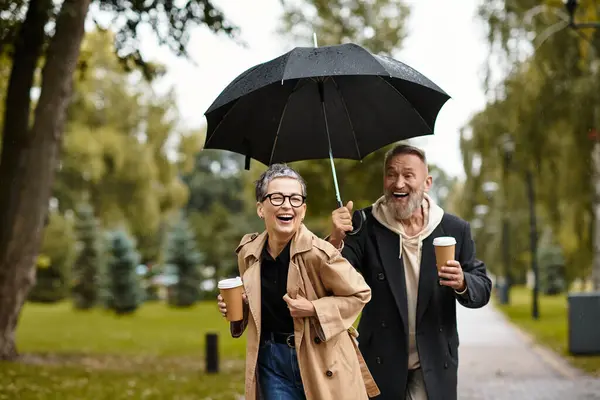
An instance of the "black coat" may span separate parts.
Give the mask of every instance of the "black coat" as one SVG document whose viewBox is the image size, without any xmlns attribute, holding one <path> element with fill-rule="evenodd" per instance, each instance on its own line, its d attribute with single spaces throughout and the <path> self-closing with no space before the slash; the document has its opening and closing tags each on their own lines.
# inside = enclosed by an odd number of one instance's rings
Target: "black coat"
<svg viewBox="0 0 600 400">
<path fill-rule="evenodd" d="M 480 308 L 488 303 L 492 285 L 483 263 L 475 258 L 475 249 L 468 222 L 450 214 L 444 214 L 442 221 L 423 242 L 417 304 L 416 337 L 418 351 L 429 400 L 455 400 L 457 396 L 458 349 L 459 343 L 456 318 L 456 300 L 467 308 Z M 373 376 L 381 391 L 378 400 L 404 400 L 408 370 L 408 331 L 406 289 L 403 262 L 398 256 L 400 252 L 398 235 L 381 225 L 373 216 L 370 207 L 364 210 L 367 218 L 362 230 L 356 235 L 346 237 L 342 251 L 343 256 L 359 270 L 372 290 L 372 299 L 364 308 L 358 328 L 360 349 Z M 440 236 L 453 236 L 456 240 L 456 258 L 462 266 L 468 290 L 464 296 L 457 295 L 452 288 L 439 285 L 433 243 L 433 239 Z M 358 211 L 353 216 L 355 227 L 358 222 Z"/>
</svg>

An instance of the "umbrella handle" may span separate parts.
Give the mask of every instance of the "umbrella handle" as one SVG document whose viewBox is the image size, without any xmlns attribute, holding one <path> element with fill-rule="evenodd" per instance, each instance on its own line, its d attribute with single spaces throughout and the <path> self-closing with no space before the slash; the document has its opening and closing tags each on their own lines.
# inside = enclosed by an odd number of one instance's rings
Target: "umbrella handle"
<svg viewBox="0 0 600 400">
<path fill-rule="evenodd" d="M 356 227 L 353 231 L 345 233 L 349 236 L 354 236 L 358 234 L 362 229 L 364 224 L 366 221 L 366 216 L 364 211 L 360 209 L 359 214 L 360 217 L 358 227 Z"/>
</svg>

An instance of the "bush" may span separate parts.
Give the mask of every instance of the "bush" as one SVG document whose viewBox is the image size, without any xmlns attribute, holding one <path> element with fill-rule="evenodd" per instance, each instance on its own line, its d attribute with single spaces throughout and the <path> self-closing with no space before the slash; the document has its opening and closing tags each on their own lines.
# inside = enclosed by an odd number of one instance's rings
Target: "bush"
<svg viewBox="0 0 600 400">
<path fill-rule="evenodd" d="M 69 292 L 69 287 L 70 273 L 75 255 L 75 236 L 73 222 L 68 218 L 58 212 L 50 211 L 48 218 L 48 223 L 44 230 L 41 249 L 36 264 L 36 282 L 29 294 L 28 301 L 37 302 L 49 303 L 61 301 L 67 297 Z"/>
<path fill-rule="evenodd" d="M 559 294 L 565 291 L 567 286 L 565 275 L 565 259 L 561 247 L 556 243 L 550 230 L 546 230 L 542 235 L 538 252 L 538 262 L 540 274 L 539 283 L 541 292 L 547 295 L 554 295 Z"/>
</svg>

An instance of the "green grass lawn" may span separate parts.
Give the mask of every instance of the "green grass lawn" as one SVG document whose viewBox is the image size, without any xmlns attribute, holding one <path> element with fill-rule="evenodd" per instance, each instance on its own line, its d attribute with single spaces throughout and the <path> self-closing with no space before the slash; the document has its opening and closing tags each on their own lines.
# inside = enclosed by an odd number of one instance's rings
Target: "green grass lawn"
<svg viewBox="0 0 600 400">
<path fill-rule="evenodd" d="M 228 325 L 218 312 L 214 302 L 207 302 L 185 310 L 172 309 L 161 303 L 145 303 L 134 315 L 119 317 L 100 309 L 87 312 L 75 311 L 69 303 L 49 305 L 27 304 L 23 311 L 17 332 L 17 346 L 24 359 L 17 363 L 0 363 L 0 399 L 235 399 L 243 390 L 245 339 L 234 339 L 230 337 Z M 209 332 L 219 333 L 221 374 L 209 375 L 204 373 L 205 335 Z"/>
<path fill-rule="evenodd" d="M 512 287 L 510 295 L 511 305 L 498 305 L 499 309 L 505 313 L 509 319 L 529 333 L 533 335 L 538 342 L 550 348 L 566 358 L 572 365 L 596 376 L 600 376 L 600 356 L 573 356 L 568 353 L 568 307 L 566 295 L 552 296 L 539 295 L 539 306 L 540 318 L 536 321 L 531 318 L 531 291 L 523 287 Z"/>
</svg>

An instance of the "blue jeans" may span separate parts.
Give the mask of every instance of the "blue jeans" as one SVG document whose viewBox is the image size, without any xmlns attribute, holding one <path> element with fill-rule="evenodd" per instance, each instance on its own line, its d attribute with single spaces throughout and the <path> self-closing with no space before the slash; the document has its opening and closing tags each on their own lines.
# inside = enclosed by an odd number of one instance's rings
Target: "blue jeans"
<svg viewBox="0 0 600 400">
<path fill-rule="evenodd" d="M 299 370 L 297 355 L 295 348 L 291 348 L 286 344 L 276 343 L 270 340 L 266 340 L 260 344 L 258 359 L 258 373 L 261 395 L 261 399 L 268 400 L 306 400 Z"/>
</svg>

